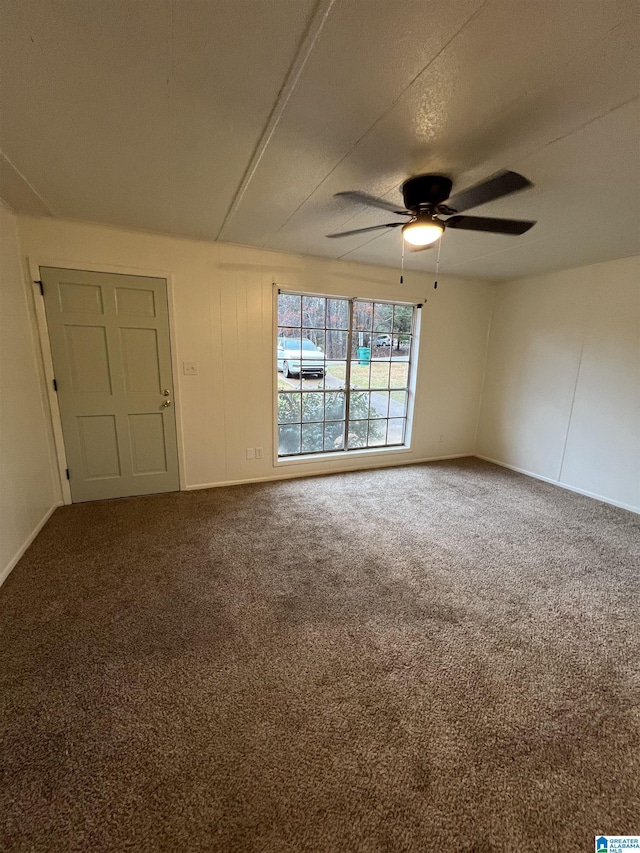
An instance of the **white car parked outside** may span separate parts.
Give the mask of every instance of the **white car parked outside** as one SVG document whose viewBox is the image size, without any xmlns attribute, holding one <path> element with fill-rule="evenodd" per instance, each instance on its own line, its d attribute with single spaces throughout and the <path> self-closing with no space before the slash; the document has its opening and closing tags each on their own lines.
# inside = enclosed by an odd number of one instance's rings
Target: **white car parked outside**
<svg viewBox="0 0 640 853">
<path fill-rule="evenodd" d="M 277 345 L 277 369 L 282 372 L 284 377 L 308 375 L 324 376 L 325 370 L 324 353 L 311 340 L 298 338 L 278 338 Z"/>
</svg>

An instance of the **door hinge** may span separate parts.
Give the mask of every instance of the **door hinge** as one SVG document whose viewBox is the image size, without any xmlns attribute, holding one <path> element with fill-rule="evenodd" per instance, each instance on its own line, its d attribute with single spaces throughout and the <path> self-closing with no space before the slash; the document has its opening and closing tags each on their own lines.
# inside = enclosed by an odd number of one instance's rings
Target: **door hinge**
<svg viewBox="0 0 640 853">
<path fill-rule="evenodd" d="M 67 480 L 70 480 L 70 473 L 68 467 L 66 470 L 66 476 Z"/>
<path fill-rule="evenodd" d="M 57 382 L 55 378 L 51 381 L 53 382 L 53 387 L 55 392 L 59 391 L 58 390 Z"/>
<path fill-rule="evenodd" d="M 44 296 L 44 288 L 43 283 L 41 280 L 34 281 L 34 283 L 38 285 L 40 290 L 41 295 Z"/>
</svg>

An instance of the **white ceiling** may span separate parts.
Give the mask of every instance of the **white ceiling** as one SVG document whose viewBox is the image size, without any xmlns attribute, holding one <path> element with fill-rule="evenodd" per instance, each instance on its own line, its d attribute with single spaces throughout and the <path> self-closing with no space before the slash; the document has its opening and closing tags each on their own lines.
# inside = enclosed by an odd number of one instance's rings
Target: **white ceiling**
<svg viewBox="0 0 640 853">
<path fill-rule="evenodd" d="M 16 210 L 175 234 L 394 266 L 399 262 L 401 238 L 397 230 L 330 241 L 326 233 L 394 220 L 394 216 L 335 200 L 334 193 L 356 188 L 400 202 L 399 187 L 408 176 L 426 171 L 448 174 L 458 191 L 504 167 L 519 171 L 535 183 L 535 189 L 474 209 L 473 213 L 539 220 L 522 238 L 450 230 L 442 240 L 441 271 L 500 279 L 585 264 L 640 253 L 640 13 L 634 0 L 305 0 L 1 0 L 0 191 Z M 408 268 L 434 269 L 435 250 L 406 256 Z"/>
</svg>

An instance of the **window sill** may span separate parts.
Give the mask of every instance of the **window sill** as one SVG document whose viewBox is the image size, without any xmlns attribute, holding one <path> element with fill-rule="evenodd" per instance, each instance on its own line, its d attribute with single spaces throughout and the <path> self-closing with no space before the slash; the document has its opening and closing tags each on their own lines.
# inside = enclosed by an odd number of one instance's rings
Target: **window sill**
<svg viewBox="0 0 640 853">
<path fill-rule="evenodd" d="M 338 459 L 342 459 L 368 457 L 379 455 L 398 454 L 405 454 L 411 451 L 411 447 L 404 445 L 400 446 L 356 449 L 349 451 L 328 452 L 300 455 L 285 457 L 277 457 L 273 464 L 276 466 L 286 466 L 294 464 L 316 463 L 320 461 L 334 461 Z"/>
</svg>

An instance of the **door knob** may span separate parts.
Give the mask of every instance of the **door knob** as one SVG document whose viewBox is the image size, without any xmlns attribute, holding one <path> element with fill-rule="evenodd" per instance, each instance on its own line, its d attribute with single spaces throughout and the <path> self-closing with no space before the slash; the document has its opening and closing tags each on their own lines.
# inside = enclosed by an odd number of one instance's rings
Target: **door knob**
<svg viewBox="0 0 640 853">
<path fill-rule="evenodd" d="M 162 407 L 164 407 L 166 408 L 171 406 L 172 405 L 172 401 L 170 400 L 166 400 L 162 403 Z"/>
<path fill-rule="evenodd" d="M 164 396 L 169 396 L 170 394 L 170 390 L 166 389 L 162 392 Z"/>
</svg>

